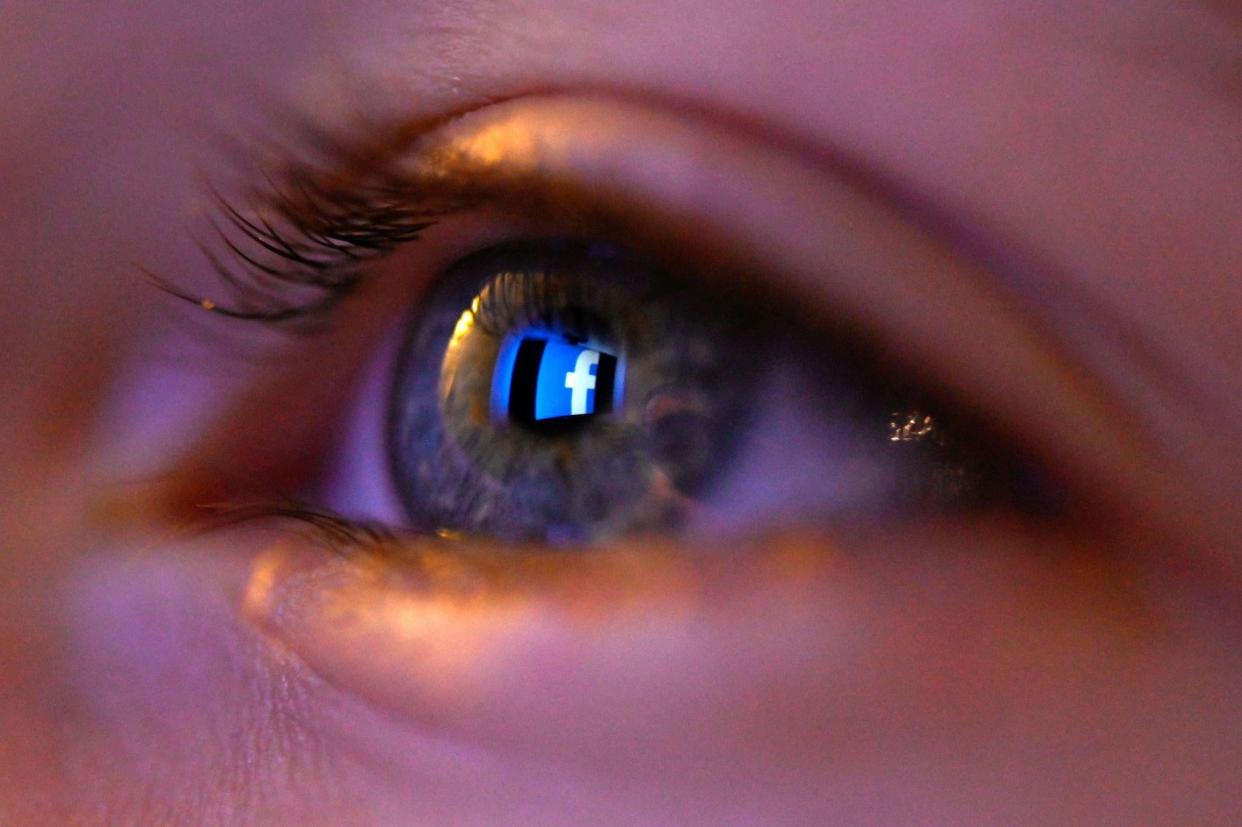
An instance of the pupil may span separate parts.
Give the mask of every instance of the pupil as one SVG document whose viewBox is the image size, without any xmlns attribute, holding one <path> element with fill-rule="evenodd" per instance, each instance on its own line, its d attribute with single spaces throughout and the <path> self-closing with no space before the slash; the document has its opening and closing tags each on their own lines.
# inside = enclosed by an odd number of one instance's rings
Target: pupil
<svg viewBox="0 0 1242 827">
<path fill-rule="evenodd" d="M 554 431 L 564 425 L 610 413 L 617 405 L 620 389 L 617 381 L 619 357 L 595 346 L 570 341 L 565 337 L 545 331 L 528 331 L 520 335 L 507 337 L 499 352 L 493 377 L 492 394 L 492 417 L 498 421 L 509 421 L 535 431 Z"/>
</svg>

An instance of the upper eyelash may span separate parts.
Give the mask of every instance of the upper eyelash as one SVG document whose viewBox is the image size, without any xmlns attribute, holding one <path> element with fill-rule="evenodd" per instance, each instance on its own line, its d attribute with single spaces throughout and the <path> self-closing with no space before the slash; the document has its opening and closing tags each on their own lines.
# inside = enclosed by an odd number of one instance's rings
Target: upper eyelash
<svg viewBox="0 0 1242 827">
<path fill-rule="evenodd" d="M 253 190 L 236 203 L 209 183 L 205 185 L 215 214 L 209 221 L 212 240 L 196 242 L 225 292 L 223 298 L 193 293 L 149 270 L 142 271 L 156 287 L 173 296 L 227 318 L 313 329 L 355 290 L 367 266 L 402 245 L 416 240 L 441 218 L 464 207 L 457 200 L 443 198 L 402 177 L 393 163 L 400 149 L 410 143 L 409 129 L 361 131 L 388 135 L 388 141 L 351 144 L 315 132 L 307 136 L 323 158 L 283 163 L 279 173 L 260 171 L 267 187 Z"/>
<path fill-rule="evenodd" d="M 216 247 L 200 240 L 197 245 L 229 295 L 224 301 L 190 293 L 163 277 L 147 272 L 154 285 L 170 294 L 225 317 L 269 323 L 305 322 L 321 319 L 357 288 L 363 266 L 416 238 L 435 221 L 412 210 L 401 211 L 379 205 L 365 211 L 353 206 L 348 212 L 300 210 L 297 222 L 292 211 L 279 210 L 280 223 L 264 217 L 256 210 L 252 219 L 214 190 L 212 195 L 227 226 L 211 221 Z"/>
<path fill-rule="evenodd" d="M 450 215 L 488 203 L 501 203 L 520 195 L 521 209 L 529 211 L 535 203 L 546 214 L 556 213 L 595 236 L 644 237 L 638 224 L 572 191 L 531 193 L 520 178 L 476 170 L 460 173 L 408 166 L 411 151 L 440 127 L 479 108 L 500 102 L 491 100 L 447 115 L 384 124 L 361 120 L 345 134 L 327 132 L 310 119 L 286 111 L 296 137 L 262 153 L 276 162 L 258 162 L 256 148 L 228 140 L 234 161 L 244 180 L 263 179 L 264 188 L 245 187 L 237 200 L 226 198 L 214 186 L 206 185 L 216 212 L 210 244 L 199 240 L 199 246 L 220 282 L 225 298 L 191 292 L 160 275 L 144 270 L 150 281 L 161 290 L 219 316 L 312 331 L 331 319 L 334 310 L 363 281 L 368 266 Z M 674 260 L 681 256 L 677 249 L 662 249 L 662 255 Z"/>
</svg>

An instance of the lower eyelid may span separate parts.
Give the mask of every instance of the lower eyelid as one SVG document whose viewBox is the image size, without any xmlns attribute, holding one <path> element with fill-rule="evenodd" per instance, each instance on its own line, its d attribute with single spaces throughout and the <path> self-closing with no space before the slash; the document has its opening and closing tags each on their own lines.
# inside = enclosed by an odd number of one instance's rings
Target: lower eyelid
<svg viewBox="0 0 1242 827">
<path fill-rule="evenodd" d="M 727 553 L 696 554 L 632 545 L 570 559 L 546 553 L 517 558 L 509 548 L 494 559 L 480 546 L 425 543 L 396 551 L 402 560 L 334 556 L 288 546 L 258 557 L 246 599 L 247 616 L 329 680 L 418 725 L 456 737 L 556 754 L 591 752 L 591 760 L 610 761 L 669 747 L 667 733 L 679 732 L 679 749 L 691 755 L 735 754 L 719 745 L 747 733 L 730 729 L 739 702 L 754 690 L 767 699 L 757 710 L 771 737 L 795 752 L 809 743 L 797 720 L 818 721 L 852 697 L 868 709 L 862 686 L 915 707 L 952 690 L 934 682 L 949 662 L 962 675 L 1004 674 L 1016 658 L 1041 659 L 1063 634 L 1111 635 L 1120 628 L 1136 648 L 1157 636 L 1144 600 L 1114 570 L 1079 563 L 1081 549 L 1072 537 L 1030 533 L 1014 523 L 993 522 L 938 531 L 866 533 L 845 537 L 785 534 Z M 585 722 L 569 731 L 555 723 L 570 717 Z M 1025 638 L 1033 627 L 1045 631 L 1039 642 Z"/>
</svg>

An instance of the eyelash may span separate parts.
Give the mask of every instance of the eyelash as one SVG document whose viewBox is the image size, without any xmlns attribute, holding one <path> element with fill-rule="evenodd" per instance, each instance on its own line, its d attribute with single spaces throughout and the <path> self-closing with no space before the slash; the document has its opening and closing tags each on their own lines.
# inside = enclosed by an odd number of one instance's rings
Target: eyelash
<svg viewBox="0 0 1242 827">
<path fill-rule="evenodd" d="M 283 163 L 279 173 L 261 170 L 267 189 L 251 190 L 236 203 L 210 184 L 207 188 L 215 212 L 212 242 L 197 242 L 227 296 L 221 298 L 189 292 L 166 277 L 143 270 L 155 288 L 221 317 L 285 327 L 299 333 L 317 331 L 362 281 L 367 267 L 401 246 L 414 241 L 446 215 L 461 210 L 465 205 L 445 200 L 438 202 L 425 188 L 404 180 L 392 162 L 404 140 L 389 140 L 387 149 L 353 147 L 341 141 L 326 142 L 318 135 L 313 142 L 329 152 L 324 159 Z"/>
<path fill-rule="evenodd" d="M 375 522 L 351 519 L 289 499 L 277 501 L 240 504 L 225 503 L 199 507 L 203 514 L 193 522 L 192 530 L 207 531 L 246 524 L 257 521 L 286 520 L 293 522 L 300 528 L 309 531 L 318 543 L 342 554 L 358 550 L 377 550 L 391 547 L 399 541 L 398 535 L 389 527 Z"/>
</svg>

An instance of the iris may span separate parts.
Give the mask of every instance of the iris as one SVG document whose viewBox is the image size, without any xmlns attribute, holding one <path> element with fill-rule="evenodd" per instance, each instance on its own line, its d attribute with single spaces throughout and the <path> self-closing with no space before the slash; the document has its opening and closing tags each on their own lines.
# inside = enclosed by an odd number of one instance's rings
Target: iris
<svg viewBox="0 0 1242 827">
<path fill-rule="evenodd" d="M 507 244 L 476 253 L 453 265 L 415 320 L 399 359 L 390 418 L 390 456 L 397 487 L 415 528 L 488 534 L 502 539 L 578 544 L 636 532 L 668 531 L 680 525 L 728 463 L 746 429 L 742 406 L 755 380 L 749 330 L 737 314 L 712 314 L 702 290 L 610 245 L 582 241 L 542 240 Z"/>
</svg>

